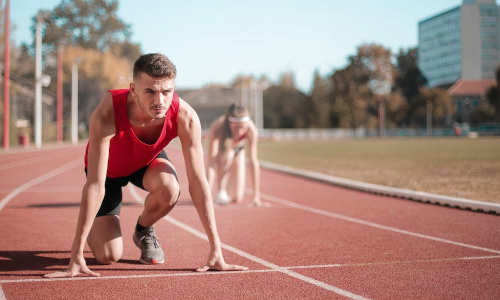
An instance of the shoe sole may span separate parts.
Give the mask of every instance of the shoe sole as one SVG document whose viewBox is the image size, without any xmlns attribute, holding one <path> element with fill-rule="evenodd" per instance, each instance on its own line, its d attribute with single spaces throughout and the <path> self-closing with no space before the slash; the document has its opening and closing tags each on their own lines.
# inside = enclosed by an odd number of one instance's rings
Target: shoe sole
<svg viewBox="0 0 500 300">
<path fill-rule="evenodd" d="M 149 262 L 145 260 L 142 259 L 142 257 L 140 257 L 139 262 L 143 264 L 150 265 L 163 264 L 165 261 L 165 259 L 159 261 L 155 259 L 154 259 Z M 133 240 L 135 245 L 141 250 L 140 243 L 134 232 L 133 236 Z"/>
<path fill-rule="evenodd" d="M 144 260 L 141 258 L 140 257 L 139 262 L 143 264 L 150 265 L 162 264 L 166 261 L 164 259 L 160 261 L 158 261 L 155 259 L 154 259 L 150 262 L 148 262 Z"/>
</svg>

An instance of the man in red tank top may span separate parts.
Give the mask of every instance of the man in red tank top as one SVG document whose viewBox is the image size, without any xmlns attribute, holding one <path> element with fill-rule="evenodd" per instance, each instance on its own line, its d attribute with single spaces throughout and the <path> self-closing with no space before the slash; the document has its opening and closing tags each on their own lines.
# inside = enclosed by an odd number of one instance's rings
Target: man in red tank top
<svg viewBox="0 0 500 300">
<path fill-rule="evenodd" d="M 82 273 L 94 276 L 100 275 L 87 268 L 83 253 L 86 240 L 98 262 L 105 264 L 110 264 L 119 260 L 123 252 L 123 240 L 120 227 L 121 188 L 129 182 L 149 192 L 144 204 L 144 208 L 138 219 L 133 237 L 134 242 L 141 250 L 140 262 L 148 264 L 164 263 L 164 254 L 155 233 L 153 225 L 170 212 L 178 200 L 180 189 L 174 166 L 168 159 L 163 149 L 172 139 L 178 136 L 181 143 L 193 202 L 209 240 L 210 250 L 207 264 L 197 270 L 202 272 L 210 269 L 225 270 L 247 270 L 242 266 L 226 264 L 221 251 L 221 242 L 217 232 L 211 195 L 205 174 L 201 136 L 201 128 L 199 118 L 194 110 L 174 93 L 176 69 L 167 57 L 161 54 L 148 54 L 140 57 L 135 63 L 133 73 L 133 81 L 128 90 L 112 90 L 106 93 L 91 116 L 89 138 L 85 158 L 87 180 L 83 189 L 77 228 L 72 246 L 69 266 L 67 270 L 44 275 L 48 277 L 72 277 Z"/>
</svg>

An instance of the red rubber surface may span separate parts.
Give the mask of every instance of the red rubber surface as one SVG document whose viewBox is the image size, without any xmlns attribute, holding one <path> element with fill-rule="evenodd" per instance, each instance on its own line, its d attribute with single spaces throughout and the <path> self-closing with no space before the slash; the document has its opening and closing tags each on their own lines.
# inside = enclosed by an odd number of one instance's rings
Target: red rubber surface
<svg viewBox="0 0 500 300">
<path fill-rule="evenodd" d="M 121 221 L 124 238 L 124 253 L 121 261 L 111 266 L 98 265 L 87 248 L 87 263 L 92 270 L 100 272 L 101 277 L 80 276 L 70 279 L 47 280 L 41 275 L 66 268 L 77 219 L 81 192 L 85 177 L 83 170 L 84 146 L 55 148 L 36 151 L 5 152 L 0 154 L 0 225 L 0 299 L 291 299 L 500 299 L 500 216 L 460 210 L 352 191 L 262 169 L 262 201 L 271 203 L 271 207 L 255 208 L 240 204 L 216 208 L 217 222 L 226 262 L 248 266 L 251 270 L 243 272 L 218 272 L 196 273 L 195 269 L 204 265 L 208 252 L 208 243 L 198 236 L 204 231 L 190 200 L 181 152 L 167 148 L 167 153 L 176 166 L 182 187 L 180 200 L 167 219 L 160 220 L 155 228 L 166 255 L 166 263 L 158 265 L 143 265 L 138 262 L 139 251 L 132 242 L 132 231 L 142 207 L 136 196 L 144 197 L 145 192 L 125 187 Z"/>
</svg>

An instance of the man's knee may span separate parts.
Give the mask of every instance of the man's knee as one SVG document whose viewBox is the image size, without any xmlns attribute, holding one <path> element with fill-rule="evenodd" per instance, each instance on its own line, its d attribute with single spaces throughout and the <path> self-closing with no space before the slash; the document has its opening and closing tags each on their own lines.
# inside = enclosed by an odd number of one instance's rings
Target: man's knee
<svg viewBox="0 0 500 300">
<path fill-rule="evenodd" d="M 104 264 L 111 264 L 118 261 L 121 257 L 123 252 L 123 240 L 120 227 L 119 217 L 115 215 L 98 216 L 94 221 L 94 223 L 87 239 L 87 242 L 94 256 L 99 263 Z"/>
<path fill-rule="evenodd" d="M 156 192 L 161 200 L 161 205 L 170 208 L 174 206 L 177 202 L 179 198 L 180 194 L 180 186 L 178 182 L 174 181 L 164 185 Z"/>
<path fill-rule="evenodd" d="M 114 250 L 110 251 L 103 251 L 98 253 L 94 252 L 94 255 L 99 264 L 109 265 L 118 262 L 122 255 L 122 251 L 118 250 Z"/>
</svg>

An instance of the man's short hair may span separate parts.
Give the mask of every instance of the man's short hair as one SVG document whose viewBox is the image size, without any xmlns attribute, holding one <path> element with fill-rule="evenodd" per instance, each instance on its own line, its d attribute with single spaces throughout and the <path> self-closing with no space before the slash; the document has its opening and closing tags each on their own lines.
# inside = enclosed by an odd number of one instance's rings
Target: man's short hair
<svg viewBox="0 0 500 300">
<path fill-rule="evenodd" d="M 140 56 L 136 61 L 134 65 L 133 74 L 134 79 L 142 73 L 144 73 L 154 78 L 168 77 L 172 79 L 176 77 L 176 67 L 165 55 L 158 53 L 153 53 Z"/>
</svg>

